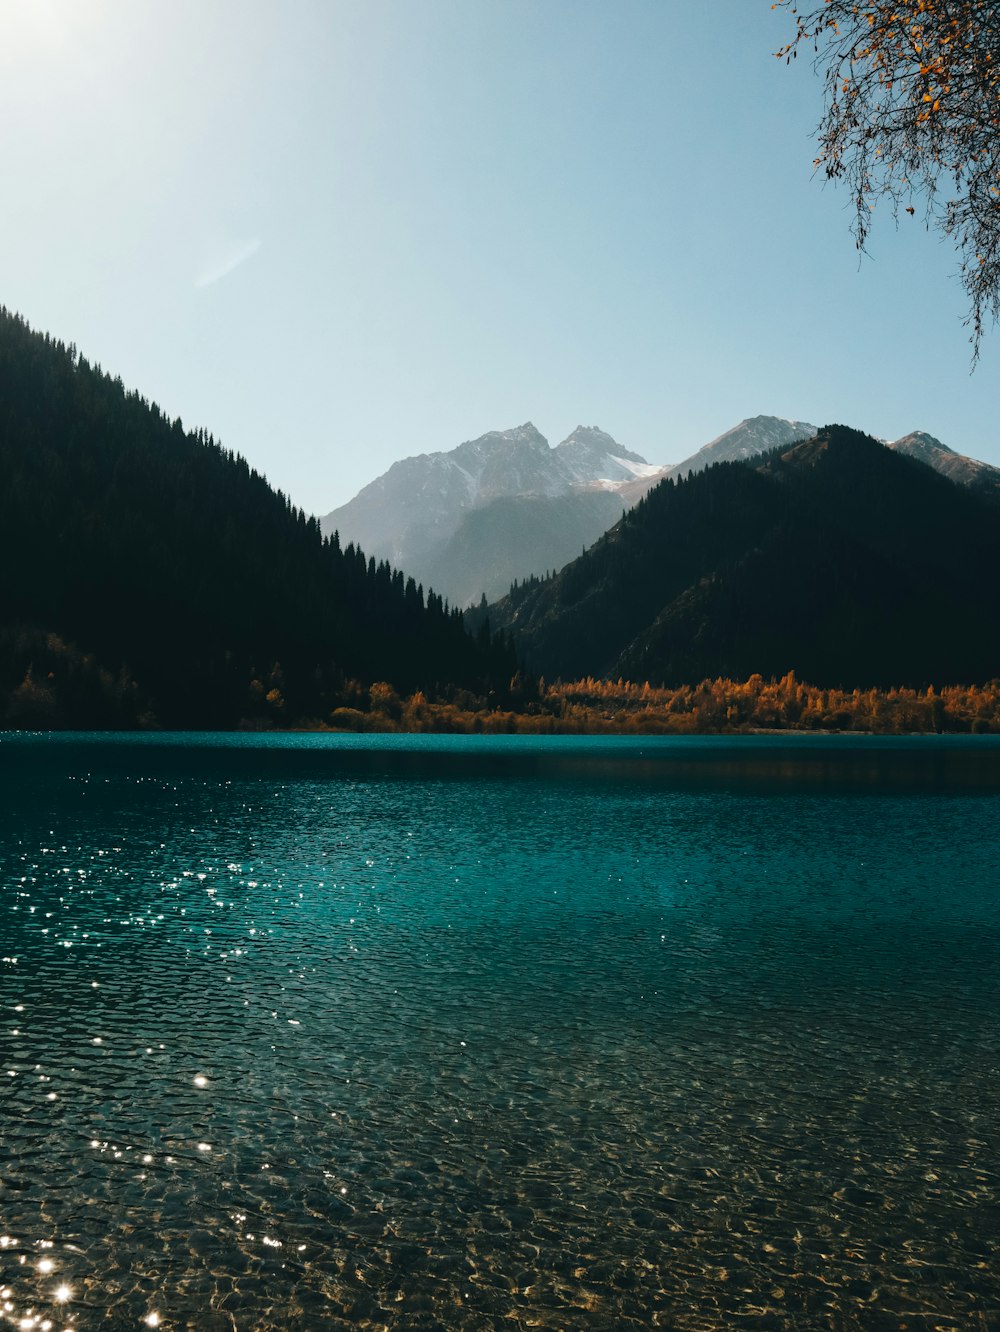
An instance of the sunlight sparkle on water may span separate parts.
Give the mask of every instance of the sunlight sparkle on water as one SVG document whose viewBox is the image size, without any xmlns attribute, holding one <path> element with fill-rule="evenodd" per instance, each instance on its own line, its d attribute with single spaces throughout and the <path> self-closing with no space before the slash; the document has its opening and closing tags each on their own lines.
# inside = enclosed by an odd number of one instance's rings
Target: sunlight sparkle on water
<svg viewBox="0 0 1000 1332">
<path fill-rule="evenodd" d="M 265 1332 L 330 1322 L 402 1330 L 425 1318 L 456 1332 L 497 1325 L 723 1328 L 754 1322 L 779 1332 L 875 1326 L 992 1327 L 1000 1279 L 990 1259 L 999 1233 L 987 1121 L 999 1006 L 990 953 L 1000 930 L 1000 901 L 989 889 L 1000 853 L 1000 736 L 995 789 L 966 798 L 962 790 L 910 790 L 921 750 L 819 746 L 813 763 L 746 736 L 748 763 L 776 784 L 775 798 L 721 745 L 691 740 L 649 753 L 601 743 L 599 761 L 545 740 L 520 757 L 500 741 L 484 755 L 417 756 L 341 749 L 312 738 L 199 744 L 17 741 L 4 796 L 15 834 L 0 836 L 0 868 L 16 891 L 0 901 L 0 933 L 20 966 L 0 965 L 2 1201 L 0 1332 L 29 1318 L 33 1332 L 205 1325 L 218 1313 Z M 99 800 L 67 790 L 66 771 L 101 761 L 109 775 Z M 81 847 L 42 856 L 53 809 Z M 55 946 L 57 933 L 100 953 L 105 979 Z M 127 853 L 95 859 L 128 825 Z M 925 745 L 936 774 L 944 751 Z"/>
</svg>

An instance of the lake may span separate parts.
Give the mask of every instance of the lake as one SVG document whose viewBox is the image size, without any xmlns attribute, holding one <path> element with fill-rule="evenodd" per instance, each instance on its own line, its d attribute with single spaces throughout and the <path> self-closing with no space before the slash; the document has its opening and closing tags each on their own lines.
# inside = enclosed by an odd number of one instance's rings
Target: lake
<svg viewBox="0 0 1000 1332">
<path fill-rule="evenodd" d="M 998 1070 L 1000 1066 L 1000 745 L 996 738 L 743 737 L 605 738 L 2 734 L 0 742 L 0 1315 L 20 1328 L 385 1329 L 963 1329 L 1000 1329 Z"/>
</svg>

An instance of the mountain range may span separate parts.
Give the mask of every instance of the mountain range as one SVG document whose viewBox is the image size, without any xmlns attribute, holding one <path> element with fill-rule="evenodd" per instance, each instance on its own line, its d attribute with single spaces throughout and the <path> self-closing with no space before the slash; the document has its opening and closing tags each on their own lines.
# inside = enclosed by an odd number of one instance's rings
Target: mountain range
<svg viewBox="0 0 1000 1332">
<path fill-rule="evenodd" d="M 502 594 L 515 578 L 561 565 L 599 537 L 621 513 L 620 487 L 659 474 L 659 469 L 596 427 L 579 426 L 553 449 L 530 421 L 511 430 L 493 431 L 451 449 L 402 459 L 364 488 L 351 501 L 320 519 L 323 532 L 360 545 L 371 554 L 407 571 L 458 606 Z"/>
<path fill-rule="evenodd" d="M 981 683 L 1000 672 L 1000 470 L 957 454 L 919 431 L 887 444 L 847 428 L 752 417 L 672 468 L 656 468 L 596 427 L 580 427 L 553 450 L 532 425 L 487 435 L 448 453 L 403 461 L 357 498 L 388 541 L 404 539 L 444 570 L 449 559 L 472 570 L 538 554 L 539 533 L 580 531 L 581 513 L 605 530 L 562 561 L 539 562 L 504 595 L 461 614 L 414 577 L 299 511 L 246 463 L 202 431 L 192 432 L 86 359 L 0 307 L 0 559 L 9 576 L 0 583 L 0 725 L 225 727 L 283 725 L 400 706 L 395 690 L 486 707 L 532 698 L 532 671 L 555 677 L 625 677 L 667 684 L 794 672 L 820 686 Z"/>
<path fill-rule="evenodd" d="M 530 668 L 550 678 L 619 677 L 674 685 L 708 677 L 782 674 L 791 669 L 814 684 L 845 687 L 989 680 L 1000 673 L 1000 526 L 995 492 L 988 486 L 953 483 L 927 461 L 953 466 L 956 456 L 926 436 L 909 436 L 891 446 L 843 426 L 828 426 L 803 442 L 695 471 L 682 469 L 655 487 L 596 544 L 553 576 L 529 579 L 487 610 L 470 612 L 469 620 L 509 632 Z"/>
<path fill-rule="evenodd" d="M 818 429 L 810 423 L 760 414 L 744 420 L 680 462 L 656 467 L 597 427 L 580 427 L 553 449 L 530 422 L 513 430 L 491 432 L 451 450 L 407 458 L 396 463 L 349 502 L 320 519 L 323 532 L 333 533 L 398 566 L 458 606 L 499 599 L 517 582 L 561 568 L 597 539 L 662 480 L 690 476 L 720 462 L 742 461 L 816 435 Z M 917 431 L 886 444 L 891 449 L 918 458 L 952 480 L 984 493 L 1000 494 L 1000 469 L 953 452 L 931 436 Z"/>
</svg>

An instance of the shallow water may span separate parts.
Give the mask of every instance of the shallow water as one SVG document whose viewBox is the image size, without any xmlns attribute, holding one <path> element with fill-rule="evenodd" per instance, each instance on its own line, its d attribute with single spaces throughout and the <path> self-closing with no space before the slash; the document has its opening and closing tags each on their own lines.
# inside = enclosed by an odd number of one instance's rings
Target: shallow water
<svg viewBox="0 0 1000 1332">
<path fill-rule="evenodd" d="M 371 1328 L 980 1329 L 1000 1327 L 997 1073 L 1000 1062 L 1000 748 L 994 740 L 779 738 L 628 740 L 381 737 L 0 737 L 0 1314 L 11 1326 L 97 1328 L 284 1329 Z"/>
</svg>

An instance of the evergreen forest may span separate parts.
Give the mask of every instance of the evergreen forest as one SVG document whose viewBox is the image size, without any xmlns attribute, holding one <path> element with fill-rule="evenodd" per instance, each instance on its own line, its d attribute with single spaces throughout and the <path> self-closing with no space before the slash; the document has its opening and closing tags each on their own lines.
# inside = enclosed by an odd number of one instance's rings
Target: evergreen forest
<svg viewBox="0 0 1000 1332">
<path fill-rule="evenodd" d="M 462 613 L 403 573 L 328 534 L 239 457 L 202 430 L 191 431 L 76 352 L 0 308 L 0 550 L 6 575 L 0 585 L 0 727 L 328 728 L 348 730 L 672 731 L 753 728 L 994 730 L 1000 727 L 1000 516 L 996 502 L 845 426 L 829 426 L 806 442 L 661 483 L 589 549 L 561 570 L 516 582 L 503 600 Z"/>
<path fill-rule="evenodd" d="M 851 689 L 981 684 L 1000 676 L 1000 513 L 994 500 L 958 486 L 919 461 L 897 454 L 874 439 L 844 426 L 827 426 L 816 438 L 742 462 L 722 463 L 695 475 L 662 482 L 591 548 L 555 575 L 525 580 L 494 606 L 469 611 L 470 621 L 510 631 L 529 668 L 550 680 L 619 679 L 676 687 L 706 679 L 782 678 L 788 671 L 820 688 Z"/>
<path fill-rule="evenodd" d="M 467 633 L 460 613 L 385 564 L 321 534 L 317 521 L 296 508 L 240 457 L 200 430 L 192 431 L 61 342 L 31 330 L 21 317 L 0 308 L 0 550 L 4 572 L 0 598 L 0 725 L 218 728 L 299 724 L 322 720 L 338 707 L 370 707 L 372 686 L 464 703 L 508 702 L 516 660 L 504 637 Z"/>
</svg>

